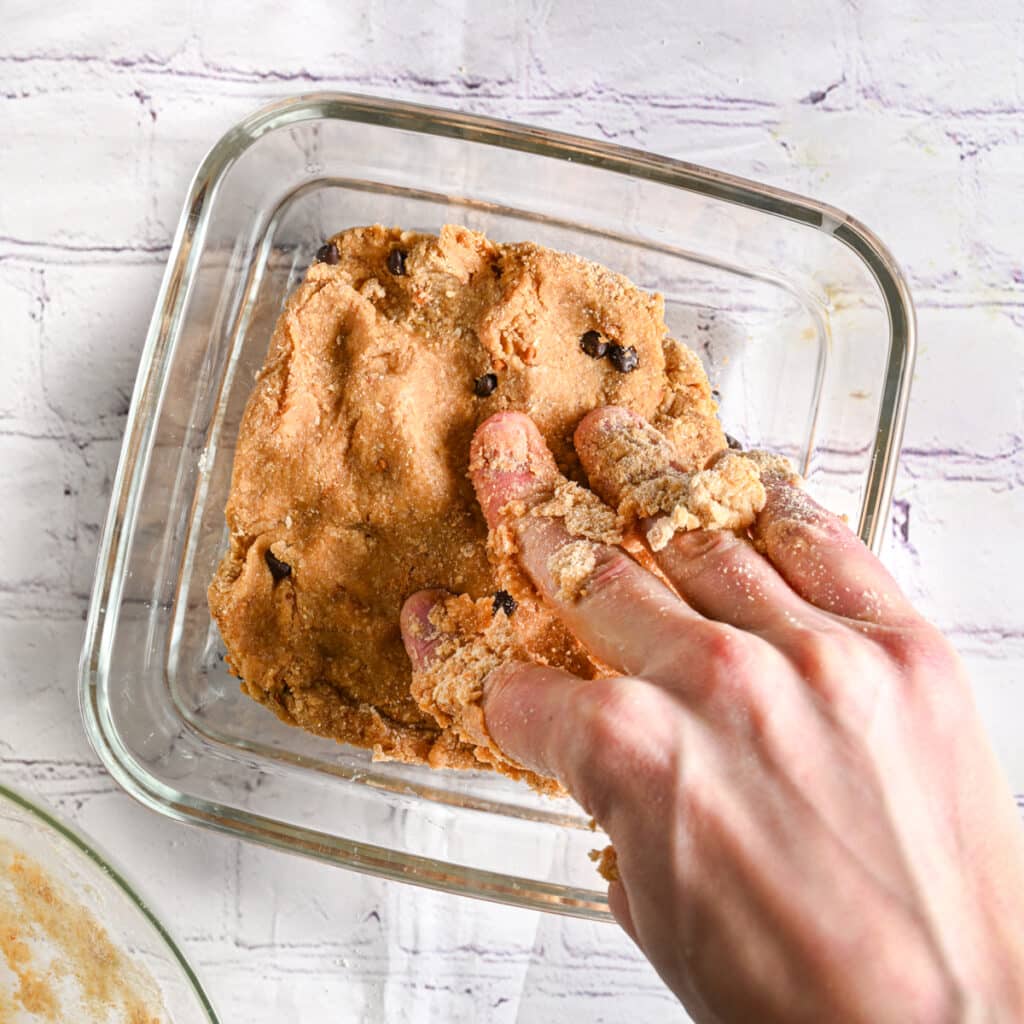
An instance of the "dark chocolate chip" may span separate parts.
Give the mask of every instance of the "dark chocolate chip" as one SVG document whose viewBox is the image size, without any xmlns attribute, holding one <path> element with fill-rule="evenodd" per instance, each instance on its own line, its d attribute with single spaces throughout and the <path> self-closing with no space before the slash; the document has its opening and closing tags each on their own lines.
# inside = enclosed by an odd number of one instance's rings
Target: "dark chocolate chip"
<svg viewBox="0 0 1024 1024">
<path fill-rule="evenodd" d="M 733 450 L 742 451 L 744 450 L 744 446 L 738 439 L 727 433 L 725 433 L 725 437 L 728 447 Z"/>
<path fill-rule="evenodd" d="M 595 330 L 588 330 L 580 337 L 580 348 L 590 357 L 596 359 L 601 359 L 608 353 L 609 347 L 609 343 L 605 341 L 600 333 Z"/>
<path fill-rule="evenodd" d="M 625 374 L 633 371 L 639 367 L 639 357 L 634 346 L 624 347 L 615 343 L 608 345 L 607 357 L 618 371 Z"/>
<path fill-rule="evenodd" d="M 500 590 L 494 593 L 492 608 L 492 614 L 497 614 L 499 610 L 504 611 L 505 615 L 510 617 L 515 611 L 518 605 L 517 601 L 505 590 Z"/>
<path fill-rule="evenodd" d="M 716 401 L 721 401 L 721 393 L 719 389 L 713 388 L 711 393 L 713 397 Z"/>
<path fill-rule="evenodd" d="M 490 396 L 496 389 L 498 385 L 498 377 L 493 373 L 487 373 L 474 380 L 473 389 L 476 396 L 483 398 Z"/>
<path fill-rule="evenodd" d="M 387 258 L 387 268 L 392 275 L 397 276 L 404 276 L 406 273 L 406 260 L 408 252 L 398 249 L 392 249 Z"/>
<path fill-rule="evenodd" d="M 330 265 L 335 265 L 339 263 L 340 255 L 338 248 L 334 243 L 326 243 L 318 249 L 316 256 L 316 262 L 321 263 L 326 263 Z"/>
<path fill-rule="evenodd" d="M 277 558 L 269 548 L 265 552 L 265 560 L 268 567 L 275 582 L 278 582 L 290 576 L 292 571 L 291 565 Z"/>
</svg>

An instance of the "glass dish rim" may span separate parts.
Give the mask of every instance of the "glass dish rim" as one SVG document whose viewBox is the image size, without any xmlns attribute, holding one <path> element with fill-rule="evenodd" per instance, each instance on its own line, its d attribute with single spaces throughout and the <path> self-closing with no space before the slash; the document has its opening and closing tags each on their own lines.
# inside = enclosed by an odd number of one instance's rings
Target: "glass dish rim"
<svg viewBox="0 0 1024 1024">
<path fill-rule="evenodd" d="M 800 195 L 695 164 L 605 142 L 442 108 L 342 92 L 316 92 L 284 99 L 262 107 L 230 128 L 210 149 L 191 182 L 169 254 L 141 357 L 110 502 L 99 549 L 79 669 L 79 702 L 89 741 L 112 776 L 136 801 L 171 818 L 374 875 L 507 904 L 592 918 L 609 919 L 606 903 L 563 886 L 473 868 L 303 828 L 175 791 L 147 772 L 124 746 L 98 697 L 114 640 L 107 611 L 117 606 L 141 482 L 156 421 L 152 414 L 173 350 L 183 305 L 195 272 L 211 208 L 227 171 L 264 133 L 311 120 L 337 120 L 362 123 L 469 141 L 575 162 L 668 185 L 800 223 L 833 235 L 861 258 L 878 285 L 886 306 L 890 335 L 877 424 L 858 531 L 868 545 L 878 550 L 892 495 L 916 350 L 915 314 L 907 282 L 887 248 L 868 228 L 840 209 Z"/>
<path fill-rule="evenodd" d="M 109 878 L 139 912 L 156 933 L 182 971 L 210 1024 L 219 1024 L 219 1019 L 196 973 L 164 925 L 118 868 L 88 839 L 74 827 L 63 821 L 50 811 L 18 790 L 0 781 L 0 803 L 6 800 L 58 834 Z"/>
</svg>

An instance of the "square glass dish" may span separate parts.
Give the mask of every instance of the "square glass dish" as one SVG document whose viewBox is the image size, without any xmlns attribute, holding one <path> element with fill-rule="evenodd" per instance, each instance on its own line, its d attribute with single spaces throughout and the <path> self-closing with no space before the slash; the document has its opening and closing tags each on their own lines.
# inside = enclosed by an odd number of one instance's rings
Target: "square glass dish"
<svg viewBox="0 0 1024 1024">
<path fill-rule="evenodd" d="M 586 852 L 605 843 L 573 801 L 546 799 L 491 773 L 457 773 L 371 760 L 368 753 L 291 729 L 243 694 L 223 664 L 223 647 L 206 605 L 206 587 L 226 546 L 225 507 L 239 420 L 279 311 L 325 237 L 346 227 L 377 222 L 428 231 L 459 222 L 501 241 L 531 240 L 598 261 L 665 295 L 669 329 L 701 355 L 721 398 L 725 428 L 744 441 L 794 457 L 817 498 L 849 516 L 867 542 L 877 548 L 886 523 L 914 355 L 914 315 L 905 282 L 886 250 L 865 228 L 835 208 L 706 169 L 598 142 L 413 105 L 340 94 L 317 94 L 277 103 L 244 120 L 215 145 L 195 176 L 177 232 L 145 347 L 100 553 L 81 666 L 81 706 L 92 743 L 115 778 L 140 801 L 170 816 L 354 869 L 508 903 L 593 917 L 607 916 L 606 894 Z"/>
</svg>

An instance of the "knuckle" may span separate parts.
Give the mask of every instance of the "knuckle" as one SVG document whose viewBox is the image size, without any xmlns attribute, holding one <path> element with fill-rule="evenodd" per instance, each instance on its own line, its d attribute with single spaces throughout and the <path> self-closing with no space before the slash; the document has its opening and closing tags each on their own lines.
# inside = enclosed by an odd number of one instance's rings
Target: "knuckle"
<svg viewBox="0 0 1024 1024">
<path fill-rule="evenodd" d="M 534 663 L 514 660 L 502 663 L 491 670 L 484 679 L 483 688 L 487 701 L 493 704 L 500 702 L 522 679 L 524 675 L 536 667 Z"/>
<path fill-rule="evenodd" d="M 926 668 L 936 672 L 953 672 L 959 661 L 955 651 L 947 639 L 929 624 L 916 624 L 891 630 L 879 638 L 882 646 L 899 667 L 906 669 Z"/>
<path fill-rule="evenodd" d="M 896 668 L 896 678 L 907 699 L 915 706 L 942 720 L 948 713 L 954 716 L 953 727 L 961 720 L 965 704 L 970 702 L 971 687 L 960 658 L 952 644 L 932 626 L 925 624 L 921 626 L 893 631 L 883 639 L 883 646 Z"/>
<path fill-rule="evenodd" d="M 650 702 L 646 688 L 637 680 L 618 678 L 613 680 L 597 681 L 587 692 L 588 698 L 583 721 L 584 738 L 592 750 L 603 750 L 626 744 L 631 745 L 641 741 L 651 714 Z"/>
<path fill-rule="evenodd" d="M 577 754 L 569 759 L 577 767 L 568 781 L 570 789 L 584 807 L 600 822 L 607 821 L 615 803 L 629 790 L 644 790 L 657 783 L 673 754 L 670 715 L 666 714 L 665 697 L 643 681 L 629 678 L 595 680 L 584 692 L 576 710 L 574 735 L 570 741 Z"/>
<path fill-rule="evenodd" d="M 709 665 L 717 670 L 723 679 L 732 678 L 746 670 L 749 666 L 752 654 L 747 638 L 738 630 L 728 627 L 720 627 L 707 630 L 702 640 L 703 653 Z"/>
<path fill-rule="evenodd" d="M 691 580 L 706 573 L 718 572 L 736 560 L 744 543 L 728 530 L 697 530 L 686 533 L 677 534 L 670 543 L 658 556 L 658 560 L 666 564 L 672 575 L 685 580 Z"/>
<path fill-rule="evenodd" d="M 757 656 L 756 643 L 751 637 L 734 628 L 715 624 L 706 629 L 698 641 L 703 668 L 698 689 L 699 695 L 705 702 L 725 702 L 731 705 L 748 702 L 755 687 L 759 674 L 756 667 Z"/>
<path fill-rule="evenodd" d="M 723 556 L 734 549 L 738 542 L 734 534 L 727 530 L 696 530 L 681 534 L 676 534 L 670 547 L 690 559 L 704 561 Z"/>
<path fill-rule="evenodd" d="M 789 645 L 787 653 L 800 675 L 807 681 L 828 679 L 848 671 L 860 656 L 863 641 L 841 629 L 809 629 L 801 632 L 797 640 Z"/>
<path fill-rule="evenodd" d="M 689 830 L 694 833 L 706 833 L 708 829 L 721 819 L 721 798 L 709 773 L 695 768 L 686 772 L 679 789 L 679 798 L 683 816 Z"/>
<path fill-rule="evenodd" d="M 588 597 L 602 596 L 617 589 L 634 574 L 637 565 L 630 557 L 617 549 L 613 549 L 600 556 L 585 585 L 585 591 Z"/>
</svg>

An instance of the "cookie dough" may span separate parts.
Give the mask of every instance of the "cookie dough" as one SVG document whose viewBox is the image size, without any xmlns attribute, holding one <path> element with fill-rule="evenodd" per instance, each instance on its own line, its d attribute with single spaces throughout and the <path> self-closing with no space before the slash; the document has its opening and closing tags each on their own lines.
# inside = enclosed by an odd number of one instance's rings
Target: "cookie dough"
<svg viewBox="0 0 1024 1024">
<path fill-rule="evenodd" d="M 316 733 L 373 749 L 377 757 L 467 768 L 496 761 L 485 736 L 453 731 L 441 694 L 412 693 L 410 667 L 399 634 L 399 609 L 409 593 L 430 586 L 468 595 L 475 615 L 492 614 L 493 596 L 503 585 L 488 554 L 487 531 L 466 474 L 470 439 L 479 422 L 502 409 L 529 413 L 569 479 L 584 483 L 572 442 L 573 430 L 586 411 L 601 405 L 624 405 L 652 422 L 671 444 L 677 465 L 699 470 L 726 445 L 704 369 L 693 352 L 666 334 L 662 301 L 604 267 L 529 243 L 499 244 L 462 227 L 446 226 L 436 237 L 377 226 L 348 230 L 327 241 L 280 317 L 241 425 L 227 510 L 231 544 L 209 588 L 210 606 L 244 691 L 287 721 Z M 589 677 L 597 670 L 545 607 L 519 591 L 504 643 L 525 646 L 529 654 Z"/>
</svg>

